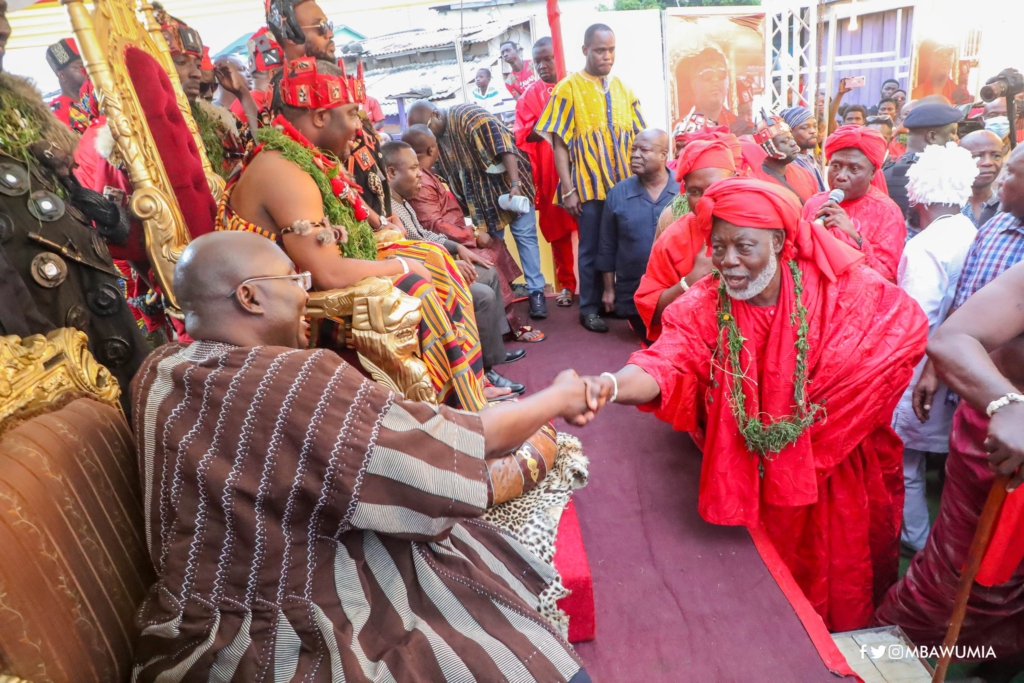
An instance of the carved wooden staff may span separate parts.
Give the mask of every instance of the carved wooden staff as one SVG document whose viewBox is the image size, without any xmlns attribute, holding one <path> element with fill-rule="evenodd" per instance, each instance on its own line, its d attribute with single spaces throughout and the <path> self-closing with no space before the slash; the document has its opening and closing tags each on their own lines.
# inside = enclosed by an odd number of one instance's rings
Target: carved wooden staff
<svg viewBox="0 0 1024 683">
<path fill-rule="evenodd" d="M 999 476 L 994 482 L 980 517 L 978 526 L 968 551 L 966 562 L 961 575 L 950 624 L 940 652 L 941 656 L 937 663 L 931 683 L 943 683 L 949 666 L 953 650 L 956 644 L 966 613 L 968 600 L 977 574 L 992 537 L 995 525 L 1007 494 L 1007 486 L 1010 476 Z"/>
</svg>

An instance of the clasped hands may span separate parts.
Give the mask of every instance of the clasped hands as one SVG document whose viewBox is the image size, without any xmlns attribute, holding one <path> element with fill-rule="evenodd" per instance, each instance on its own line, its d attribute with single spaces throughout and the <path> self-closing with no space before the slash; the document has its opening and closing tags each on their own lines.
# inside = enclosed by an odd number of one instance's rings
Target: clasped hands
<svg viewBox="0 0 1024 683">
<path fill-rule="evenodd" d="M 557 376 L 551 387 L 561 393 L 561 407 L 559 416 L 569 424 L 581 427 L 589 424 L 611 399 L 615 392 L 614 382 L 608 376 L 580 376 L 573 370 L 565 370 Z"/>
</svg>

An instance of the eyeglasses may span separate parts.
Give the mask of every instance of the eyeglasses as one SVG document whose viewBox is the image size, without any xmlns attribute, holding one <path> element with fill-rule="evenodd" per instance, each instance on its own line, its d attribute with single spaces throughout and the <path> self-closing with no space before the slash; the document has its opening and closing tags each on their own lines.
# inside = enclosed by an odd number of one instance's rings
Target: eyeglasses
<svg viewBox="0 0 1024 683">
<path fill-rule="evenodd" d="M 334 26 L 332 21 L 327 19 L 323 19 L 315 25 L 303 26 L 298 27 L 301 29 L 317 29 L 320 36 L 326 37 L 330 31 L 333 35 Z"/>
<path fill-rule="evenodd" d="M 725 80 L 728 76 L 728 71 L 723 68 L 713 68 L 709 67 L 702 70 L 697 73 L 696 76 L 699 80 L 706 82 L 717 82 Z"/>
<path fill-rule="evenodd" d="M 238 287 L 258 281 L 279 280 L 289 280 L 301 287 L 306 292 L 310 291 L 312 287 L 312 280 L 310 271 L 305 271 L 300 273 L 288 275 L 270 276 L 263 276 L 250 278 L 243 281 L 228 295 L 229 298 L 236 295 Z"/>
</svg>

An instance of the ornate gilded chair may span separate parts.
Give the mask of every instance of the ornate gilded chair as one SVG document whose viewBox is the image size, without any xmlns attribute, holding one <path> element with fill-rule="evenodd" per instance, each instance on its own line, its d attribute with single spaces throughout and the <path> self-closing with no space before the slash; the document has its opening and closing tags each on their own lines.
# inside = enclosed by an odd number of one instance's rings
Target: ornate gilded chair
<svg viewBox="0 0 1024 683">
<path fill-rule="evenodd" d="M 134 612 L 154 579 L 145 544 L 141 490 L 132 435 L 119 406 L 120 391 L 115 378 L 89 354 L 85 333 L 66 327 L 43 337 L 0 337 L 0 549 L 0 683 L 103 683 L 128 680 L 135 637 Z"/>
<path fill-rule="evenodd" d="M 224 189 L 223 180 L 212 171 L 187 101 L 179 83 L 170 52 L 148 0 L 95 0 L 92 14 L 81 0 L 61 0 L 68 12 L 87 69 L 116 143 L 115 153 L 124 164 L 135 190 L 129 208 L 143 223 L 149 259 L 173 315 L 179 314 L 172 286 L 175 263 L 190 240 L 213 229 L 217 201 Z M 421 317 L 419 300 L 404 294 L 384 278 L 369 278 L 347 289 L 312 292 L 308 307 L 310 317 L 330 317 L 344 320 L 346 346 L 355 352 L 361 365 L 374 379 L 414 400 L 438 402 L 425 365 L 421 359 L 417 332 Z"/>
</svg>

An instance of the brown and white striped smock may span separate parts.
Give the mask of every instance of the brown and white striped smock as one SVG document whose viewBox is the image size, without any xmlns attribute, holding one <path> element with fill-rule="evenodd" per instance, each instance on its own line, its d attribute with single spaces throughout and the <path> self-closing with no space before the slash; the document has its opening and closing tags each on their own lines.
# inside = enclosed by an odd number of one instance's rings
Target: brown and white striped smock
<svg viewBox="0 0 1024 683">
<path fill-rule="evenodd" d="M 201 342 L 161 347 L 149 357 L 133 383 L 134 412 L 150 554 L 159 577 L 140 609 L 134 681 L 418 681 L 567 681 L 581 669 L 575 653 L 535 611 L 537 596 L 551 578 L 549 569 L 510 536 L 478 519 L 487 504 L 487 479 L 481 423 L 476 415 L 409 401 L 368 380 L 330 351 L 268 347 L 246 348 Z"/>
</svg>

